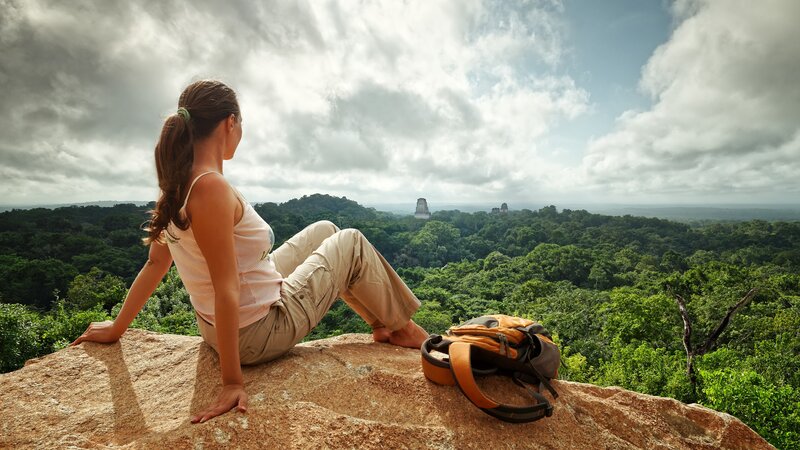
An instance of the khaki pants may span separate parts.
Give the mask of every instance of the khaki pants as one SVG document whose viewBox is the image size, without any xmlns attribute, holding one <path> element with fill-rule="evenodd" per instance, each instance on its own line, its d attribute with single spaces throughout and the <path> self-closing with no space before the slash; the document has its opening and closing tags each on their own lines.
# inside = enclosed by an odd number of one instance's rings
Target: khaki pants
<svg viewBox="0 0 800 450">
<path fill-rule="evenodd" d="M 357 229 L 340 230 L 330 221 L 320 221 L 310 225 L 287 241 L 269 256 L 284 278 L 281 289 L 281 298 L 271 308 L 267 316 L 239 330 L 240 359 L 242 364 L 254 364 L 272 360 L 286 353 L 318 324 L 337 298 L 341 298 L 373 328 L 386 326 L 391 331 L 402 328 L 420 306 L 420 302 L 384 258 Z M 216 333 L 213 326 L 198 317 L 198 326 L 205 341 L 216 349 Z"/>
</svg>

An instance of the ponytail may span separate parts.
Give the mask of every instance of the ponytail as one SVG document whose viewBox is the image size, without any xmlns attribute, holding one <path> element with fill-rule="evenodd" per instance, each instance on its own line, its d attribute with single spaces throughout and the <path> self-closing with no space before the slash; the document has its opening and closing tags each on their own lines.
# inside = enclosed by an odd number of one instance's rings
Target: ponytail
<svg viewBox="0 0 800 450">
<path fill-rule="evenodd" d="M 154 210 L 148 211 L 151 215 L 150 225 L 145 229 L 149 235 L 143 240 L 146 245 L 154 241 L 164 244 L 162 231 L 166 231 L 167 224 L 171 221 L 181 230 L 186 230 L 189 222 L 178 214 L 184 194 L 183 190 L 190 175 L 194 159 L 192 132 L 186 121 L 176 113 L 167 118 L 163 126 L 159 140 L 155 148 L 155 160 L 160 192 L 160 197 Z"/>
<path fill-rule="evenodd" d="M 178 240 L 166 228 L 170 222 L 183 231 L 189 228 L 188 218 L 180 216 L 179 211 L 185 199 L 188 181 L 192 171 L 194 159 L 194 142 L 209 135 L 220 121 L 233 114 L 239 117 L 240 113 L 235 94 L 230 88 L 218 81 L 203 80 L 193 83 L 185 89 L 180 98 L 178 111 L 167 118 L 164 123 L 159 140 L 155 148 L 155 161 L 160 193 L 155 209 L 147 212 L 152 216 L 148 226 L 143 229 L 149 234 L 143 240 L 144 245 L 149 245 L 153 242 L 165 243 L 164 233 L 169 234 L 171 240 Z"/>
</svg>

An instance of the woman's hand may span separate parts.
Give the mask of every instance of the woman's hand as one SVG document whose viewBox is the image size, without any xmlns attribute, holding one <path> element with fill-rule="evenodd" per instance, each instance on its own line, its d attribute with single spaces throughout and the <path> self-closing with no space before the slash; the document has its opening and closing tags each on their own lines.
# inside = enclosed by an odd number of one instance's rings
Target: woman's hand
<svg viewBox="0 0 800 450">
<path fill-rule="evenodd" d="M 221 393 L 217 396 L 217 400 L 203 411 L 191 418 L 192 423 L 204 422 L 212 418 L 223 414 L 234 409 L 242 412 L 246 412 L 248 399 L 248 395 L 245 391 L 243 386 L 239 384 L 224 385 Z"/>
<path fill-rule="evenodd" d="M 105 321 L 103 322 L 92 322 L 84 333 L 69 345 L 74 346 L 85 341 L 103 343 L 113 343 L 118 341 L 122 333 L 119 333 L 114 327 L 114 321 Z"/>
</svg>

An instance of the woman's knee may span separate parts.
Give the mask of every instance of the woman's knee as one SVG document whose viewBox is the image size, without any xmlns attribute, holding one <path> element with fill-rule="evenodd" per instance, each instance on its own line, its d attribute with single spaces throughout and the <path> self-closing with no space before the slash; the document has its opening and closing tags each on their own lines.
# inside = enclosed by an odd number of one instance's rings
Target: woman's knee
<svg viewBox="0 0 800 450">
<path fill-rule="evenodd" d="M 341 230 L 334 223 L 328 220 L 321 220 L 312 224 L 313 227 L 329 235 L 332 235 Z"/>
<path fill-rule="evenodd" d="M 360 230 L 353 228 L 346 228 L 340 230 L 337 235 L 344 239 L 353 243 L 360 242 L 368 242 L 367 239 Z"/>
</svg>

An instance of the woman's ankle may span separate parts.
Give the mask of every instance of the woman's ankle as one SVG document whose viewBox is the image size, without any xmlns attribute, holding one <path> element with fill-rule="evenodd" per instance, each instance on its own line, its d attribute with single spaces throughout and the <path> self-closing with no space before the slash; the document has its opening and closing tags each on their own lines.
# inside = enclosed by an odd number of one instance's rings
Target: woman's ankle
<svg viewBox="0 0 800 450">
<path fill-rule="evenodd" d="M 385 342 L 383 343 L 389 342 L 391 334 L 390 330 L 384 326 L 374 326 L 372 333 L 374 342 Z"/>
<path fill-rule="evenodd" d="M 421 327 L 411 320 L 401 328 L 390 333 L 389 342 L 395 345 L 412 348 L 420 348 L 422 344 L 428 336 L 428 333 Z"/>
</svg>

